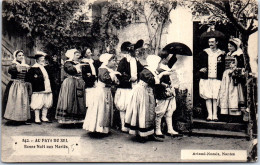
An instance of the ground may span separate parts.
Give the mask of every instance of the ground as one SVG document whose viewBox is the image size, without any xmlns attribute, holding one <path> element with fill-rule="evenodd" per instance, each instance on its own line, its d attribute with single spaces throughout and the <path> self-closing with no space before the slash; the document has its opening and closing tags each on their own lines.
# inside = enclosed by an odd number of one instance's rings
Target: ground
<svg viewBox="0 0 260 165">
<path fill-rule="evenodd" d="M 209 137 L 197 136 L 170 137 L 167 135 L 164 142 L 148 141 L 145 143 L 141 143 L 132 135 L 120 132 L 120 131 L 113 128 L 108 136 L 101 137 L 87 133 L 86 131 L 82 129 L 80 125 L 61 125 L 55 122 L 53 123 L 45 123 L 41 125 L 31 124 L 33 125 L 9 125 L 4 119 L 2 122 L 2 161 L 7 162 L 115 162 L 113 161 L 122 162 L 184 162 L 186 161 L 181 159 L 181 149 L 194 149 L 229 150 L 247 150 L 250 142 L 242 138 Z M 11 136 L 25 136 L 71 136 L 80 137 L 81 155 L 77 156 L 18 156 L 12 155 L 14 151 L 13 146 L 14 141 Z"/>
</svg>

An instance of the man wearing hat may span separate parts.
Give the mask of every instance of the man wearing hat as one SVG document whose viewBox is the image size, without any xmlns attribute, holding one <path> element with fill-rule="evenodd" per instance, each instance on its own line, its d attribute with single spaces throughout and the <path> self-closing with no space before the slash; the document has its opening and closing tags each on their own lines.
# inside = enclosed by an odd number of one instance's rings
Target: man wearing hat
<svg viewBox="0 0 260 165">
<path fill-rule="evenodd" d="M 218 46 L 217 36 L 213 36 L 214 32 L 213 34 L 212 32 L 212 36 L 208 37 L 208 42 L 209 48 L 204 49 L 199 55 L 200 59 L 199 66 L 200 78 L 199 87 L 200 97 L 201 97 L 206 100 L 206 105 L 208 113 L 207 121 L 212 121 L 210 120 L 218 121 L 217 112 L 217 99 L 220 87 L 222 77 L 225 67 L 225 52 L 219 49 Z"/>
<path fill-rule="evenodd" d="M 130 98 L 132 88 L 136 85 L 139 79 L 139 74 L 143 69 L 143 67 L 141 63 L 136 59 L 135 54 L 135 50 L 143 46 L 143 40 L 139 40 L 136 44 L 132 44 L 129 42 L 124 42 L 121 46 L 121 53 L 123 54 L 123 58 L 120 60 L 117 71 L 121 73 L 121 74 L 118 78 L 120 83 L 116 92 L 115 97 L 115 103 L 116 107 L 120 112 L 120 116 L 122 128 L 120 129 L 124 132 L 127 132 L 127 128 L 124 126 L 125 122 L 125 117 L 126 109 Z"/>
<path fill-rule="evenodd" d="M 49 74 L 44 66 L 45 66 L 45 57 L 47 54 L 43 52 L 39 51 L 37 51 L 35 55 L 36 63 L 29 69 L 28 74 L 28 80 L 32 85 L 32 89 L 33 93 L 31 97 L 31 102 L 30 106 L 31 108 L 35 113 L 35 123 L 37 124 L 41 124 L 41 121 L 45 122 L 49 122 L 48 118 L 47 117 L 48 109 L 51 108 L 51 107 L 53 103 L 53 99 L 51 87 L 49 78 Z M 40 111 L 42 112 L 41 120 L 40 121 Z"/>
</svg>

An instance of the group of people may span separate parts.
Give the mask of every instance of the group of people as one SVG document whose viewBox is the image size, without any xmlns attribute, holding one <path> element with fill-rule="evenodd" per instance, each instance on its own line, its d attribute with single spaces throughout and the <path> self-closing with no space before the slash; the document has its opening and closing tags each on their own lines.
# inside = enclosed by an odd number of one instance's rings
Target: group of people
<svg viewBox="0 0 260 165">
<path fill-rule="evenodd" d="M 83 123 L 83 129 L 92 132 L 97 132 L 107 134 L 113 122 L 114 105 L 120 111 L 121 131 L 136 135 L 143 141 L 150 136 L 157 140 L 163 141 L 164 136 L 161 130 L 161 120 L 165 114 L 169 135 L 175 135 L 179 134 L 173 129 L 172 122 L 172 117 L 173 113 L 176 108 L 175 93 L 171 83 L 170 76 L 173 72 L 168 65 L 170 54 L 166 51 L 162 51 L 157 55 L 147 55 L 145 67 L 136 57 L 137 52 L 143 45 L 143 40 L 140 40 L 136 43 L 124 42 L 121 46 L 121 54 L 122 58 L 117 64 L 117 56 L 112 53 L 105 53 L 100 55 L 98 60 L 93 60 L 91 50 L 87 49 L 82 57 L 81 53 L 76 49 L 67 50 L 65 56 L 69 59 L 64 62 L 64 70 L 66 73 L 66 77 L 61 86 L 58 98 L 55 117 L 59 123 L 63 124 L 76 123 Z M 51 122 L 47 117 L 48 109 L 50 109 L 53 103 L 53 98 L 51 84 L 50 70 L 46 64 L 45 59 L 46 53 L 39 51 L 35 54 L 36 63 L 31 67 L 25 63 L 24 54 L 22 50 L 18 50 L 13 53 L 14 59 L 8 71 L 12 78 L 5 92 L 6 102 L 4 118 L 14 121 L 22 121 L 26 124 L 31 124 L 27 121 L 31 118 L 30 108 L 34 112 L 36 125 L 44 122 Z M 114 97 L 111 91 L 112 85 L 117 87 Z"/>
<path fill-rule="evenodd" d="M 218 107 L 220 107 L 220 115 L 228 122 L 241 121 L 242 113 L 246 111 L 244 92 L 243 86 L 245 85 L 245 68 L 243 52 L 241 48 L 241 40 L 237 38 L 233 38 L 228 41 L 228 54 L 218 48 L 218 37 L 210 37 L 208 40 L 209 48 L 204 49 L 199 55 L 200 59 L 199 66 L 200 78 L 199 87 L 200 97 L 206 100 L 206 106 L 208 114 L 207 121 L 218 121 Z"/>
<path fill-rule="evenodd" d="M 175 62 L 168 62 L 172 59 L 172 55 L 166 50 L 160 51 L 158 55 L 147 55 L 145 66 L 136 57 L 138 51 L 143 45 L 143 40 L 140 40 L 136 43 L 124 42 L 121 46 L 121 54 L 122 58 L 117 64 L 117 56 L 113 53 L 105 53 L 100 55 L 98 60 L 92 60 L 92 50 L 88 49 L 82 54 L 76 49 L 67 50 L 65 56 L 69 59 L 64 62 L 64 70 L 66 73 L 66 77 L 61 86 L 58 98 L 55 117 L 59 123 L 63 124 L 76 123 L 83 123 L 83 129 L 90 132 L 109 133 L 111 127 L 113 122 L 114 105 L 120 111 L 121 131 L 138 136 L 143 142 L 150 136 L 156 140 L 163 141 L 164 137 L 161 128 L 161 122 L 164 115 L 167 126 L 167 133 L 172 136 L 179 134 L 173 128 L 172 116 L 176 108 L 175 90 L 171 81 L 170 75 L 175 71 L 171 69 Z M 228 44 L 229 54 L 217 48 L 218 43 L 217 38 L 211 37 L 208 41 L 209 47 L 200 54 L 199 71 L 201 78 L 199 84 L 200 96 L 206 100 L 206 105 L 208 113 L 207 121 L 218 121 L 217 107 L 221 107 L 221 114 L 241 116 L 241 109 L 245 107 L 245 103 L 242 86 L 241 84 L 243 80 L 242 76 L 244 65 L 243 53 L 240 48 L 241 41 L 236 38 L 229 40 Z M 53 105 L 53 95 L 52 95 L 50 71 L 46 65 L 45 60 L 46 53 L 38 51 L 35 55 L 36 63 L 31 67 L 25 63 L 23 50 L 18 50 L 13 53 L 14 59 L 8 71 L 11 76 L 11 81 L 7 86 L 4 98 L 6 99 L 4 118 L 15 121 L 23 121 L 28 125 L 27 120 L 31 118 L 30 113 L 30 109 L 34 112 L 36 125 L 44 122 L 50 122 L 47 117 L 48 109 Z M 113 97 L 111 90 L 111 86 L 116 86 L 117 89 Z"/>
<path fill-rule="evenodd" d="M 11 79 L 7 86 L 3 99 L 4 118 L 14 121 L 26 122 L 24 124 L 30 124 L 28 121 L 31 117 L 30 109 L 34 111 L 35 115 L 35 123 L 40 124 L 41 121 L 46 122 L 50 122 L 47 117 L 48 109 L 52 107 L 53 101 L 52 91 L 49 77 L 50 69 L 47 67 L 45 67 L 45 59 L 46 53 L 38 51 L 35 55 L 36 63 L 31 67 L 25 63 L 24 53 L 23 50 L 16 50 L 13 54 L 14 59 L 7 72 L 11 75 Z"/>
</svg>

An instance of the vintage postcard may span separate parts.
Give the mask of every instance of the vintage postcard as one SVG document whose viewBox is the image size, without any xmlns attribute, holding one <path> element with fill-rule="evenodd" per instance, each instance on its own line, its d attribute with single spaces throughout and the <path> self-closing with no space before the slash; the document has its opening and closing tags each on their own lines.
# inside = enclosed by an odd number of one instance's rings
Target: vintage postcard
<svg viewBox="0 0 260 165">
<path fill-rule="evenodd" d="M 257 158 L 258 56 L 258 1 L 253 0 L 77 0 L 2 0 L 2 74 L 1 78 L 2 82 L 1 158 L 2 162 L 149 162 L 257 162 Z"/>
</svg>

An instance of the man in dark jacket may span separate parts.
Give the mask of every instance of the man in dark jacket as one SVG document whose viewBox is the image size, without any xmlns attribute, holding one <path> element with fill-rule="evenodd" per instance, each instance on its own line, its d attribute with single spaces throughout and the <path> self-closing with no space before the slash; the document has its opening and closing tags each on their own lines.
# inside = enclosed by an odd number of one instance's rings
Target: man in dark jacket
<svg viewBox="0 0 260 165">
<path fill-rule="evenodd" d="M 121 130 L 124 132 L 128 131 L 126 127 L 124 126 L 125 120 L 125 115 L 129 100 L 131 95 L 131 91 L 134 86 L 136 85 L 139 80 L 139 74 L 143 69 L 143 67 L 141 63 L 136 58 L 135 50 L 142 47 L 143 45 L 143 40 L 139 40 L 136 44 L 132 44 L 129 42 L 124 42 L 121 46 L 121 53 L 123 54 L 123 58 L 120 61 L 118 65 L 117 71 L 121 73 L 121 74 L 118 78 L 120 83 L 117 90 L 115 94 L 115 104 L 116 108 L 120 111 L 121 126 Z"/>
<path fill-rule="evenodd" d="M 32 85 L 32 89 L 33 93 L 31 99 L 31 103 L 30 105 L 32 110 L 34 110 L 35 114 L 35 123 L 37 124 L 41 124 L 41 120 L 44 122 L 49 122 L 48 118 L 47 117 L 48 109 L 52 107 L 53 101 L 53 97 L 51 87 L 48 70 L 44 67 L 45 65 L 45 59 L 46 53 L 39 51 L 35 54 L 36 63 L 29 69 L 27 78 L 28 80 Z M 42 116 L 40 121 L 40 119 L 40 109 L 42 112 Z"/>
<path fill-rule="evenodd" d="M 199 70 L 200 74 L 200 78 L 199 87 L 200 95 L 202 98 L 206 100 L 206 108 L 207 106 L 208 115 L 207 120 L 209 121 L 211 120 L 218 121 L 217 112 L 217 100 L 218 94 L 220 87 L 221 82 L 223 73 L 225 68 L 225 52 L 217 48 L 218 43 L 217 39 L 213 37 L 208 39 L 209 48 L 204 49 L 200 54 Z M 213 106 L 213 111 L 212 109 Z"/>
<path fill-rule="evenodd" d="M 53 96 L 53 103 L 52 107 L 48 110 L 47 118 L 52 121 L 55 120 L 56 108 L 57 105 L 60 88 L 61 83 L 60 80 L 61 74 L 60 76 L 61 69 L 60 65 L 58 62 L 57 55 L 52 56 L 47 55 L 45 58 L 46 63 L 45 68 L 47 71 L 49 76 L 51 87 L 52 92 Z"/>
</svg>

